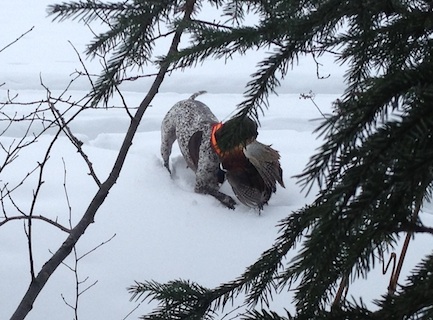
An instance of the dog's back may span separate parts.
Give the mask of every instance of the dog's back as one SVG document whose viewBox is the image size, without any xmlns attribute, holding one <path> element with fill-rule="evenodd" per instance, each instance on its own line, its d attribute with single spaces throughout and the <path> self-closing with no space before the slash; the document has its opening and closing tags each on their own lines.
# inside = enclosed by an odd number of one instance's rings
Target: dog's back
<svg viewBox="0 0 433 320">
<path fill-rule="evenodd" d="M 164 165 L 168 168 L 168 163 L 171 152 L 172 144 L 177 140 L 182 154 L 186 161 L 188 166 L 196 172 L 198 168 L 198 158 L 201 145 L 203 149 L 208 149 L 212 155 L 207 155 L 218 164 L 218 158 L 212 151 L 210 145 L 210 140 L 205 137 L 210 137 L 211 125 L 218 122 L 218 120 L 208 107 L 203 103 L 194 99 L 198 94 L 196 93 L 188 99 L 178 102 L 171 108 L 163 119 L 161 131 L 162 136 L 161 153 L 164 161 Z"/>
</svg>

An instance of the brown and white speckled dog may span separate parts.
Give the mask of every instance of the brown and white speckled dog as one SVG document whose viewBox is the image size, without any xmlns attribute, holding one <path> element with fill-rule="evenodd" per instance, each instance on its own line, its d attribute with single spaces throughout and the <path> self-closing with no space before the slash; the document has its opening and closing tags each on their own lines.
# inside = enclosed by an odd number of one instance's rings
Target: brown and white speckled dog
<svg viewBox="0 0 433 320">
<path fill-rule="evenodd" d="M 174 141 L 178 139 L 178 144 L 181 152 L 187 164 L 196 174 L 195 192 L 199 193 L 212 195 L 228 208 L 234 209 L 235 201 L 233 198 L 219 191 L 220 183 L 222 182 L 221 175 L 220 162 L 218 156 L 212 149 L 210 138 L 212 127 L 218 120 L 208 107 L 200 101 L 194 99 L 205 91 L 200 91 L 191 96 L 189 99 L 178 102 L 171 108 L 163 119 L 161 131 L 161 153 L 165 167 L 170 171 L 169 163 L 169 159 Z"/>
</svg>

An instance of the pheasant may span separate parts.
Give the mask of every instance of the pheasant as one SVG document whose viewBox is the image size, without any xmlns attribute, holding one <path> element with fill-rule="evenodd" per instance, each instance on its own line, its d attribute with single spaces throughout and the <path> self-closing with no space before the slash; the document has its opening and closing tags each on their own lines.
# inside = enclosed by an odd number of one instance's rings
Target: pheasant
<svg viewBox="0 0 433 320">
<path fill-rule="evenodd" d="M 211 137 L 211 146 L 220 159 L 222 169 L 236 196 L 244 205 L 262 210 L 264 205 L 267 204 L 271 196 L 276 190 L 277 182 L 283 187 L 285 187 L 282 177 L 282 171 L 279 160 L 280 158 L 279 153 L 270 146 L 262 143 L 256 140 L 258 134 L 256 123 L 248 117 L 244 115 L 240 115 L 224 123 L 219 122 L 212 126 Z"/>
</svg>

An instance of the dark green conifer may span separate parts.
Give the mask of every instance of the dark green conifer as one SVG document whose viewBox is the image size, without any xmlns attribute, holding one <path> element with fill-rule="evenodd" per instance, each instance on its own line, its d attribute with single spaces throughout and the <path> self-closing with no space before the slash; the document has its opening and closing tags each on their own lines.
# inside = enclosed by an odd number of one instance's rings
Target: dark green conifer
<svg viewBox="0 0 433 320">
<path fill-rule="evenodd" d="M 275 290 L 294 289 L 296 312 L 291 315 L 279 315 L 271 311 L 249 311 L 243 319 L 431 319 L 433 315 L 433 259 L 431 243 L 425 243 L 426 251 L 431 251 L 394 295 L 388 294 L 385 289 L 374 313 L 359 301 L 350 303 L 343 300 L 331 307 L 341 279 L 353 280 L 367 275 L 377 262 L 377 256 L 387 251 L 406 233 L 433 233 L 432 227 L 426 226 L 417 217 L 418 210 L 431 198 L 433 174 L 433 14 L 432 1 L 422 0 L 360 0 L 356 1 L 326 0 L 210 0 L 195 2 L 198 12 L 205 2 L 223 9 L 227 24 L 191 19 L 186 27 L 192 37 L 190 46 L 162 60 L 171 62 L 173 68 L 188 68 L 208 58 L 229 58 L 235 53 L 247 54 L 250 49 L 267 48 L 271 52 L 258 66 L 246 88 L 245 99 L 239 106 L 238 120 L 248 116 L 257 122 L 270 93 L 274 92 L 285 75 L 290 82 L 289 67 L 297 62 L 298 56 L 312 54 L 316 58 L 325 53 L 335 54 L 337 63 L 345 63 L 348 67 L 345 78 L 347 87 L 341 99 L 335 102 L 333 112 L 317 130 L 325 140 L 317 154 L 313 156 L 299 179 L 308 188 L 313 182 L 320 185 L 320 193 L 312 204 L 291 213 L 280 224 L 281 231 L 273 246 L 268 250 L 238 278 L 212 290 L 187 281 L 174 281 L 164 284 L 152 282 L 137 283 L 129 289 L 135 299 L 148 298 L 159 302 L 158 308 L 144 319 L 210 319 L 241 294 L 245 294 L 247 306 L 252 307 L 261 302 L 267 303 Z M 113 54 L 92 95 L 96 102 L 109 97 L 126 67 L 142 66 L 151 60 L 156 27 L 160 21 L 176 26 L 176 12 L 181 9 L 183 1 L 154 1 L 136 0 L 107 5 L 99 2 L 90 1 L 50 6 L 50 12 L 61 19 L 75 17 L 91 20 L 102 15 L 112 24 L 110 31 L 97 37 L 89 49 L 89 55 L 100 50 Z M 244 25 L 244 18 L 248 12 L 260 18 L 255 26 Z M 294 260 L 285 261 L 286 254 L 296 247 L 301 248 Z"/>
</svg>

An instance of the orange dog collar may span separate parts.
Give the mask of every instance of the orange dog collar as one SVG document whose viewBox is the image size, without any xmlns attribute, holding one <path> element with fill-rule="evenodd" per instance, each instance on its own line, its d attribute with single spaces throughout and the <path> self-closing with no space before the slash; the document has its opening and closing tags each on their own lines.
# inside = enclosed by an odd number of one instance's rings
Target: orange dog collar
<svg viewBox="0 0 433 320">
<path fill-rule="evenodd" d="M 213 149 L 217 154 L 218 156 L 222 157 L 223 153 L 219 147 L 215 136 L 216 131 L 217 131 L 223 126 L 222 122 L 220 122 L 212 125 L 211 136 L 211 145 Z"/>
</svg>

